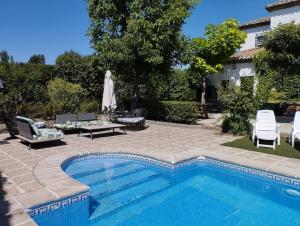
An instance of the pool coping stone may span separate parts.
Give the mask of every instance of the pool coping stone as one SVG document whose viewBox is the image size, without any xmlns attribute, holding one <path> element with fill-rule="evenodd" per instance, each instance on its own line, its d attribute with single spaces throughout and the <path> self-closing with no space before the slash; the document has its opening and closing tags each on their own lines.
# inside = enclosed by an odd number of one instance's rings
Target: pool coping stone
<svg viewBox="0 0 300 226">
<path fill-rule="evenodd" d="M 150 122 L 150 128 L 143 131 L 135 132 L 128 132 L 129 135 L 119 136 L 114 136 L 106 138 L 98 138 L 91 142 L 90 140 L 84 137 L 66 136 L 65 140 L 68 145 L 50 147 L 45 150 L 33 150 L 29 153 L 26 146 L 14 141 L 9 141 L 5 148 L 0 149 L 1 155 L 3 159 L 0 164 L 0 169 L 9 169 L 2 173 L 9 183 L 9 187 L 15 186 L 20 193 L 9 197 L 9 201 L 14 202 L 14 207 L 6 216 L 9 220 L 9 225 L 19 226 L 20 225 L 37 225 L 29 215 L 25 214 L 25 210 L 37 205 L 54 202 L 77 194 L 87 193 L 88 187 L 69 177 L 61 168 L 61 164 L 67 159 L 74 156 L 80 156 L 88 154 L 102 153 L 115 153 L 140 155 L 173 164 L 189 159 L 201 156 L 238 165 L 293 178 L 300 179 L 300 160 L 257 152 L 222 146 L 220 144 L 239 138 L 226 135 L 221 135 L 212 131 L 205 131 L 199 127 Z M 15 173 L 14 169 L 24 169 L 24 175 L 31 174 L 27 172 L 29 170 L 43 188 L 30 192 L 26 191 L 13 180 Z M 148 140 L 150 135 L 151 140 L 138 145 L 134 143 L 127 144 L 138 136 L 138 139 L 146 137 Z M 109 141 L 117 143 L 110 148 L 104 143 Z M 180 147 L 174 146 L 177 141 L 182 145 Z M 26 153 L 31 155 L 27 158 Z M 153 144 L 153 140 L 158 142 Z M 170 134 L 166 133 L 170 130 Z M 30 161 L 30 165 L 26 164 Z"/>
</svg>

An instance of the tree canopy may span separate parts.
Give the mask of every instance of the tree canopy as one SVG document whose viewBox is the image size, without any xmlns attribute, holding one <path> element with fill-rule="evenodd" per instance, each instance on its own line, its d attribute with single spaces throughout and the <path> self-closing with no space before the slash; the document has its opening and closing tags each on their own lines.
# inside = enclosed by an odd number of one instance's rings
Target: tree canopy
<svg viewBox="0 0 300 226">
<path fill-rule="evenodd" d="M 265 35 L 263 45 L 265 47 L 266 51 L 257 56 L 255 60 L 258 75 L 262 77 L 261 79 L 268 79 L 269 83 L 269 88 L 275 88 L 277 92 L 281 93 L 281 98 L 291 99 L 300 98 L 300 29 L 300 25 L 292 23 L 280 25 L 279 26 Z"/>
<path fill-rule="evenodd" d="M 13 63 L 14 63 L 14 59 L 13 56 L 9 56 L 8 52 L 6 50 L 2 50 L 0 53 L 0 63 L 4 64 Z"/>
<path fill-rule="evenodd" d="M 28 63 L 37 64 L 45 64 L 45 56 L 42 54 L 33 54 L 35 55 L 31 56 L 28 62 Z"/>
<path fill-rule="evenodd" d="M 77 83 L 81 82 L 82 77 L 84 77 L 83 73 L 84 74 L 86 70 L 86 66 L 83 57 L 78 53 L 71 50 L 72 51 L 67 51 L 59 56 L 57 57 L 55 66 L 57 73 L 58 76 L 66 81 L 73 83 Z"/>
<path fill-rule="evenodd" d="M 184 54 L 184 49 L 187 44 L 187 40 L 182 33 L 181 29 L 187 16 L 189 16 L 191 9 L 197 4 L 198 0 L 154 0 L 150 1 L 144 0 L 131 0 L 127 1 L 119 0 L 114 1 L 92 0 L 88 0 L 89 15 L 91 22 L 89 32 L 91 39 L 91 45 L 96 50 L 97 56 L 107 67 L 115 72 L 121 80 L 125 81 L 131 84 L 133 88 L 133 93 L 138 95 L 140 86 L 147 83 L 153 75 L 158 76 L 162 76 L 169 72 L 173 66 L 179 63 Z"/>
<path fill-rule="evenodd" d="M 206 28 L 204 37 L 194 39 L 194 51 L 190 68 L 190 79 L 192 84 L 199 88 L 202 88 L 202 104 L 204 101 L 205 85 L 205 81 L 206 77 L 210 74 L 215 74 L 223 69 L 223 65 L 227 62 L 229 58 L 244 43 L 246 37 L 246 33 L 238 29 L 238 21 L 234 19 L 229 19 L 219 25 L 208 25 Z"/>
<path fill-rule="evenodd" d="M 97 58 L 92 55 L 90 56 L 83 56 L 78 53 L 71 50 L 72 51 L 67 51 L 63 54 L 57 57 L 56 62 L 55 68 L 57 77 L 61 78 L 71 83 L 80 84 L 85 89 L 86 93 L 89 98 L 95 98 L 102 99 L 102 94 L 104 79 L 104 67 Z"/>
</svg>

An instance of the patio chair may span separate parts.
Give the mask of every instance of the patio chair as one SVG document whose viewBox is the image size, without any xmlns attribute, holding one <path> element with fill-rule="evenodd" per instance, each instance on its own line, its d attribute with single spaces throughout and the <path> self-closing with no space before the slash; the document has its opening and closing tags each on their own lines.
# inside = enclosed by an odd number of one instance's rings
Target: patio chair
<svg viewBox="0 0 300 226">
<path fill-rule="evenodd" d="M 128 126 L 139 126 L 143 127 L 145 123 L 145 119 L 147 114 L 147 110 L 143 108 L 139 108 L 141 109 L 135 109 L 127 113 L 124 117 L 118 118 L 117 117 L 117 122 L 123 124 L 127 125 Z"/>
<path fill-rule="evenodd" d="M 16 119 L 17 126 L 19 131 L 19 135 L 15 135 L 24 142 L 28 143 L 29 150 L 30 148 L 31 150 L 31 145 L 34 144 L 39 143 L 43 143 L 55 141 L 58 141 L 62 139 L 64 135 L 62 132 L 55 130 L 57 129 L 40 128 L 40 129 L 35 126 L 33 120 L 25 117 L 17 116 Z"/>
<path fill-rule="evenodd" d="M 252 142 L 254 143 L 256 138 L 257 142 L 257 148 L 262 147 L 271 147 L 275 149 L 276 140 L 278 145 L 280 145 L 280 133 L 279 126 L 277 125 L 274 112 L 270 110 L 261 110 L 257 112 L 257 113 L 255 125 L 253 126 L 252 137 Z M 261 144 L 260 142 L 261 140 L 265 140 L 272 141 L 272 145 Z"/>
<path fill-rule="evenodd" d="M 68 113 L 69 114 L 60 114 L 56 115 L 56 118 L 55 123 L 60 124 L 66 124 L 68 122 L 77 121 L 77 117 L 76 114 L 72 114 Z"/>
<path fill-rule="evenodd" d="M 293 148 L 295 146 L 295 142 L 296 140 L 300 140 L 300 111 L 297 111 L 295 115 L 293 124 L 291 132 L 289 137 L 289 141 L 291 144 Z"/>
<path fill-rule="evenodd" d="M 93 121 L 97 120 L 97 117 L 95 113 L 80 113 L 82 114 L 77 114 L 77 121 Z"/>
<path fill-rule="evenodd" d="M 76 130 L 76 126 L 72 123 L 78 121 L 77 119 L 77 115 L 76 114 L 72 114 L 68 113 L 70 114 L 60 114 L 56 115 L 56 118 L 54 126 L 57 129 L 64 131 L 69 131 Z"/>
</svg>

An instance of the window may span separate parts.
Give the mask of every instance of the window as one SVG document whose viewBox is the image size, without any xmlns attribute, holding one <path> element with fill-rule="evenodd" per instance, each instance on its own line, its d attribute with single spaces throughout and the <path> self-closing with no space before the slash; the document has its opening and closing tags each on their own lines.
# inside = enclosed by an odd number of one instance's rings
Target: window
<svg viewBox="0 0 300 226">
<path fill-rule="evenodd" d="M 256 37 L 255 43 L 255 47 L 258 48 L 263 46 L 264 35 L 261 33 L 262 34 L 257 34 Z"/>
<path fill-rule="evenodd" d="M 221 86 L 223 89 L 227 89 L 229 86 L 229 80 L 222 80 L 221 82 Z"/>
</svg>

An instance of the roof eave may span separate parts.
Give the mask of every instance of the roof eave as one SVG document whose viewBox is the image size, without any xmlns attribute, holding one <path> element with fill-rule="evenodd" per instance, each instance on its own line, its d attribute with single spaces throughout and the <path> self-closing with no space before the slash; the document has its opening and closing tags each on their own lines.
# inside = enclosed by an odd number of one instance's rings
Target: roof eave
<svg viewBox="0 0 300 226">
<path fill-rule="evenodd" d="M 241 63 L 250 63 L 252 62 L 254 57 L 250 58 L 240 58 L 242 59 L 238 58 L 230 58 L 228 62 L 228 63 L 232 64 Z"/>
<path fill-rule="evenodd" d="M 268 22 L 262 22 L 254 24 L 240 25 L 239 28 L 241 30 L 245 30 L 258 27 L 266 26 L 271 24 L 269 20 Z"/>
<path fill-rule="evenodd" d="M 265 7 L 268 12 L 271 12 L 283 9 L 290 8 L 295 6 L 299 6 L 300 5 L 300 1 L 296 1 L 292 2 L 288 2 L 280 4 L 274 4 L 268 5 Z"/>
<path fill-rule="evenodd" d="M 229 61 L 227 62 L 232 63 L 247 63 L 252 62 L 255 56 L 264 51 L 265 51 L 265 48 L 261 47 L 262 48 L 257 48 L 236 53 L 230 57 Z M 244 54 L 247 53 L 246 55 Z"/>
</svg>

